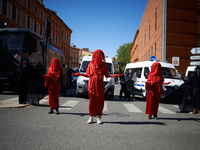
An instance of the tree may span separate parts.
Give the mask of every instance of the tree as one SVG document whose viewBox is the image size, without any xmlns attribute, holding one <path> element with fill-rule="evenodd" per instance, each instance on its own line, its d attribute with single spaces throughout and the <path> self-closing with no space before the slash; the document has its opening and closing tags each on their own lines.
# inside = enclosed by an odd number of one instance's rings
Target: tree
<svg viewBox="0 0 200 150">
<path fill-rule="evenodd" d="M 127 63 L 130 63 L 130 54 L 132 43 L 128 43 L 124 44 L 121 46 L 120 47 L 117 51 L 117 60 L 119 63 L 121 69 L 123 72 L 125 68 Z"/>
</svg>

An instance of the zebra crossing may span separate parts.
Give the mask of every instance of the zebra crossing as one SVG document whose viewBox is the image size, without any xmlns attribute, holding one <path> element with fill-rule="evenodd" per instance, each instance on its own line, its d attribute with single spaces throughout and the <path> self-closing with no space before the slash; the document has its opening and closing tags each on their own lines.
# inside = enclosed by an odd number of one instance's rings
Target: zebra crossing
<svg viewBox="0 0 200 150">
<path fill-rule="evenodd" d="M 130 113 L 145 113 L 145 107 L 142 108 L 142 109 L 137 106 L 136 105 L 134 102 L 130 103 L 126 103 L 122 102 L 123 103 L 117 103 L 122 106 L 119 107 L 123 107 Z M 78 105 L 81 105 L 79 100 L 68 100 L 68 101 L 64 103 L 61 106 L 60 104 L 59 110 L 62 111 L 69 111 L 71 110 Z M 167 106 L 170 108 L 165 108 L 165 106 L 161 106 L 160 104 L 158 111 L 159 112 L 165 114 L 178 114 L 176 113 L 180 111 L 179 110 L 178 105 L 173 105 Z M 108 105 L 108 102 L 106 102 L 104 103 L 104 107 L 103 111 L 104 113 L 109 112 L 109 108 L 108 106 L 112 107 L 110 106 L 112 105 Z M 46 100 L 45 100 L 41 103 L 45 103 L 48 101 Z M 117 109 L 116 111 L 118 111 Z"/>
</svg>

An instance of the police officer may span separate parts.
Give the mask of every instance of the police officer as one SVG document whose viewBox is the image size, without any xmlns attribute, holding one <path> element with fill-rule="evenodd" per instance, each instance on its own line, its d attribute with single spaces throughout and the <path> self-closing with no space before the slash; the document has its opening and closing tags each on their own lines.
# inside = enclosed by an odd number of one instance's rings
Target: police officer
<svg viewBox="0 0 200 150">
<path fill-rule="evenodd" d="M 126 80 L 127 90 L 127 94 L 128 100 L 133 100 L 134 102 L 135 99 L 134 88 L 133 73 L 131 69 L 130 68 L 126 74 L 125 78 Z M 132 94 L 132 98 L 131 96 Z"/>
<path fill-rule="evenodd" d="M 123 92 L 124 94 L 124 100 L 126 100 L 127 92 L 127 86 L 125 80 L 125 75 L 121 75 L 123 76 L 120 76 L 120 82 L 121 86 L 120 93 L 120 98 L 119 99 L 123 98 L 122 97 Z"/>
</svg>

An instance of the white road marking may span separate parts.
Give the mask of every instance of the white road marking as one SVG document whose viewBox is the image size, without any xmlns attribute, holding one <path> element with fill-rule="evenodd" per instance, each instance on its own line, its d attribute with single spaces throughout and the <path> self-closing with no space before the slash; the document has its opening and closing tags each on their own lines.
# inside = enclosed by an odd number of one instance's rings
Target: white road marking
<svg viewBox="0 0 200 150">
<path fill-rule="evenodd" d="M 158 111 L 159 111 L 166 114 L 176 114 L 176 113 L 161 106 L 160 105 Z"/>
<path fill-rule="evenodd" d="M 68 101 L 59 107 L 59 110 L 70 110 L 80 101 L 74 101 L 70 100 Z"/>
<path fill-rule="evenodd" d="M 142 111 L 135 106 L 136 105 L 123 103 L 124 107 L 130 112 L 142 113 Z"/>
<path fill-rule="evenodd" d="M 107 111 L 107 103 L 105 101 L 103 111 Z"/>
<path fill-rule="evenodd" d="M 172 105 L 173 107 L 178 108 L 180 107 L 177 105 Z"/>
</svg>

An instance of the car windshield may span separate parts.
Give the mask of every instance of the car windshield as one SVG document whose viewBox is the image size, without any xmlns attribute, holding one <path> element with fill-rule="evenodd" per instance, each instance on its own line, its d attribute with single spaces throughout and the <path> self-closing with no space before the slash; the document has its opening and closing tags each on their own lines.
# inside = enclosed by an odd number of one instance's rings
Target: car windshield
<svg viewBox="0 0 200 150">
<path fill-rule="evenodd" d="M 88 66 L 90 62 L 91 61 L 83 61 L 82 65 L 80 69 L 80 73 L 81 72 L 85 73 Z M 111 63 L 107 63 L 107 66 L 109 74 L 113 74 L 113 70 L 112 72 L 113 68 L 112 70 L 112 64 Z"/>
<path fill-rule="evenodd" d="M 179 79 L 180 78 L 179 75 L 178 71 L 173 68 L 170 68 L 162 67 L 162 73 L 164 78 L 170 78 Z"/>
</svg>

